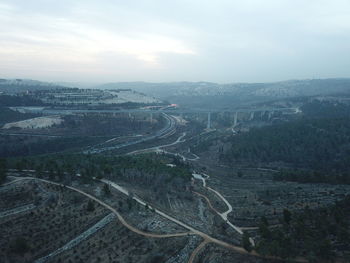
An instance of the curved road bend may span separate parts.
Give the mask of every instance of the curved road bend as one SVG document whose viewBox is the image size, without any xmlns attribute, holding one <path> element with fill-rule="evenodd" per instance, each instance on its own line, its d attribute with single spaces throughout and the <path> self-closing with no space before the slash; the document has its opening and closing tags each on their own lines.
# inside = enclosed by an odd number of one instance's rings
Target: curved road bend
<svg viewBox="0 0 350 263">
<path fill-rule="evenodd" d="M 160 149 L 162 148 L 169 147 L 187 141 L 182 139 L 186 136 L 186 132 L 182 133 L 175 142 L 168 144 L 152 147 L 144 149 L 138 150 L 131 152 L 127 153 L 127 155 L 133 155 L 151 152 L 163 153 L 181 157 L 183 161 L 196 161 L 201 158 L 193 153 L 190 154 L 194 155 L 194 158 L 188 158 L 183 155 L 182 154 L 169 152 L 165 150 Z"/>
<path fill-rule="evenodd" d="M 166 214 L 158 209 L 155 208 L 141 199 L 137 197 L 133 197 L 134 200 L 142 205 L 147 205 L 151 208 L 158 214 L 165 218 L 166 218 L 175 223 L 189 230 L 188 234 L 195 234 L 202 237 L 207 243 L 211 242 L 224 247 L 235 251 L 241 254 L 251 255 L 262 258 L 269 259 L 282 260 L 275 257 L 265 256 L 259 255 L 256 251 L 248 252 L 242 247 L 236 246 L 231 244 L 224 241 L 219 240 L 204 233 L 182 222 L 171 216 Z M 111 186 L 122 193 L 129 196 L 129 192 L 124 188 L 117 184 L 111 181 L 105 179 L 101 179 L 101 181 Z M 308 261 L 302 258 L 298 258 L 293 261 L 296 262 L 306 262 Z M 204 246 L 203 242 L 202 242 L 198 251 Z"/>
<path fill-rule="evenodd" d="M 36 180 L 48 183 L 53 185 L 62 186 L 79 193 L 91 199 L 113 212 L 118 218 L 121 223 L 130 230 L 138 234 L 148 237 L 159 238 L 163 238 L 185 236 L 193 234 L 200 236 L 209 243 L 211 242 L 224 247 L 235 251 L 241 254 L 251 255 L 267 259 L 279 259 L 275 257 L 262 256 L 255 251 L 247 252 L 244 248 L 230 244 L 224 241 L 219 240 L 208 235 L 172 217 L 157 209 L 153 208 L 156 213 L 185 228 L 189 230 L 190 232 L 170 234 L 154 234 L 142 231 L 128 224 L 120 214 L 114 208 L 93 196 L 87 193 L 74 187 L 64 185 L 47 180 L 38 178 L 30 177 L 23 177 L 23 180 L 27 179 L 32 180 Z M 113 187 L 119 191 L 123 189 L 121 192 L 128 195 L 128 191 L 116 184 L 110 181 L 102 179 L 105 183 L 109 184 Z M 294 262 L 299 262 L 303 263 L 308 261 L 302 258 L 294 259 Z M 134 200 L 144 205 L 147 204 L 139 198 L 134 197 Z"/>
<path fill-rule="evenodd" d="M 189 259 L 188 263 L 193 263 L 196 256 L 200 251 L 203 248 L 209 243 L 208 240 L 203 240 L 205 241 L 202 241 L 192 253 Z"/>
<path fill-rule="evenodd" d="M 58 183 L 43 179 L 32 177 L 24 177 L 15 181 L 17 182 L 23 180 L 35 180 L 58 186 L 62 186 L 71 190 L 79 193 L 87 197 L 103 206 L 115 214 L 120 222 L 126 227 L 130 230 L 138 234 L 149 237 L 158 238 L 165 238 L 172 237 L 187 236 L 188 234 L 192 234 L 194 233 L 188 232 L 181 233 L 167 234 L 155 234 L 147 232 L 145 232 L 134 227 L 128 224 L 122 216 L 117 211 L 117 210 L 112 207 L 104 202 L 93 196 L 85 192 L 74 187 L 69 186 L 60 184 Z"/>
<path fill-rule="evenodd" d="M 162 113 L 164 117 L 167 121 L 167 123 L 165 127 L 155 133 L 155 134 L 132 141 L 122 143 L 114 146 L 110 146 L 102 148 L 97 148 L 93 147 L 88 150 L 86 150 L 82 153 L 90 154 L 94 154 L 104 152 L 106 151 L 120 149 L 129 146 L 141 143 L 152 140 L 158 138 L 164 138 L 171 135 L 175 132 L 176 126 L 176 120 L 175 118 L 164 113 Z"/>
<path fill-rule="evenodd" d="M 193 174 L 193 178 L 197 179 L 202 180 L 203 186 L 205 188 L 213 192 L 225 203 L 228 208 L 228 210 L 222 213 L 217 212 L 220 217 L 229 225 L 240 234 L 242 235 L 243 233 L 243 231 L 238 227 L 234 225 L 228 220 L 227 215 L 233 211 L 231 210 L 233 210 L 231 205 L 219 192 L 211 188 L 206 185 L 206 179 L 210 176 L 206 175 L 205 174 L 206 178 L 205 178 L 200 174 Z"/>
<path fill-rule="evenodd" d="M 192 192 L 205 199 L 208 204 L 210 209 L 214 211 L 215 213 L 219 214 L 221 213 L 217 211 L 213 206 L 210 201 L 208 197 L 198 192 L 194 191 L 192 191 Z"/>
<path fill-rule="evenodd" d="M 182 133 L 175 142 L 169 144 L 157 146 L 152 147 L 144 149 L 132 151 L 132 152 L 127 153 L 127 155 L 142 154 L 140 153 L 154 152 L 161 151 L 160 148 L 168 147 L 171 146 L 175 145 L 179 143 L 185 142 L 187 140 L 181 140 L 186 136 L 186 132 Z"/>
</svg>

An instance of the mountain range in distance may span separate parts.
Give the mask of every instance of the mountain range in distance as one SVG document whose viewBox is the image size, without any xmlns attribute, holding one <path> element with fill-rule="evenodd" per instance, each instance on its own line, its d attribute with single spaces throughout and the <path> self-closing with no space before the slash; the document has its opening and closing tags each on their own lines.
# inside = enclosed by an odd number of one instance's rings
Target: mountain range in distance
<svg viewBox="0 0 350 263">
<path fill-rule="evenodd" d="M 339 94 L 346 95 L 350 95 L 350 78 L 336 78 L 334 79 L 323 79 L 293 80 L 265 83 L 239 83 L 223 84 L 208 82 L 166 82 L 162 83 L 140 82 L 123 82 L 109 83 L 92 86 L 89 88 L 100 89 L 129 89 L 146 94 L 159 99 L 184 106 L 204 107 L 206 106 L 229 107 L 233 104 L 240 104 L 241 105 L 268 101 L 287 98 L 314 96 L 326 96 Z M 50 89 L 81 86 L 77 83 L 52 83 L 29 80 L 12 80 L 0 79 L 0 91 L 15 92 L 30 90 Z"/>
</svg>

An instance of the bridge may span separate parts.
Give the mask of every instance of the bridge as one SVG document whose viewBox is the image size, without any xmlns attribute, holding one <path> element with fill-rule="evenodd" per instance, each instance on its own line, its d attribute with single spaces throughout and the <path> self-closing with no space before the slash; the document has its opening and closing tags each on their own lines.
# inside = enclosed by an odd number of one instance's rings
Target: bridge
<svg viewBox="0 0 350 263">
<path fill-rule="evenodd" d="M 157 113 L 174 114 L 178 115 L 187 114 L 207 114 L 207 129 L 211 129 L 211 115 L 215 113 L 230 113 L 234 114 L 233 126 L 237 126 L 239 119 L 239 115 L 243 113 L 245 114 L 249 114 L 249 120 L 253 120 L 259 113 L 261 118 L 266 115 L 269 121 L 277 111 L 278 112 L 284 114 L 295 114 L 301 112 L 299 108 L 295 107 L 288 108 L 278 107 L 245 108 L 217 109 L 189 108 L 175 108 L 171 109 L 167 108 L 161 109 L 140 109 L 142 108 L 134 109 L 63 109 L 57 108 L 35 107 L 11 107 L 11 109 L 25 113 L 35 113 L 45 115 L 68 115 L 90 113 L 101 113 L 110 114 L 127 113 L 131 115 L 133 113 L 146 113 L 150 115 L 151 122 L 153 118 L 153 114 Z"/>
</svg>

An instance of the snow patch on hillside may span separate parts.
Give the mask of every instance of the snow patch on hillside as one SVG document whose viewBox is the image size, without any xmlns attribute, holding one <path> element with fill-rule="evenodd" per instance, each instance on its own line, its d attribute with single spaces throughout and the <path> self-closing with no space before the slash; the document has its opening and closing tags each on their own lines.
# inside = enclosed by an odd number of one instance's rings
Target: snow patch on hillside
<svg viewBox="0 0 350 263">
<path fill-rule="evenodd" d="M 106 100 L 105 103 L 122 103 L 126 102 L 143 103 L 147 104 L 148 103 L 159 103 L 162 101 L 160 100 L 150 96 L 148 96 L 142 93 L 133 91 L 131 90 L 123 90 L 121 91 L 108 91 L 112 94 L 117 96 L 117 98 L 109 99 L 111 100 Z"/>
<path fill-rule="evenodd" d="M 22 129 L 34 129 L 47 128 L 52 126 L 61 124 L 63 121 L 60 116 L 51 116 L 39 117 L 25 120 L 16 122 L 8 123 L 3 126 L 3 129 L 19 128 Z"/>
</svg>

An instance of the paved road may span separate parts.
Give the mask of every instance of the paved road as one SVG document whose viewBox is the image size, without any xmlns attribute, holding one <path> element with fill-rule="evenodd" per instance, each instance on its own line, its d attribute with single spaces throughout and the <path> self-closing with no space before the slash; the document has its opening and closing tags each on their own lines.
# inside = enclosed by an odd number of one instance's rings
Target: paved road
<svg viewBox="0 0 350 263">
<path fill-rule="evenodd" d="M 205 174 L 203 175 L 194 173 L 193 176 L 194 178 L 202 181 L 203 185 L 203 187 L 215 193 L 219 198 L 223 200 L 223 202 L 227 205 L 228 209 L 228 210 L 222 213 L 219 213 L 211 204 L 209 199 L 205 196 L 196 192 L 195 193 L 205 198 L 209 205 L 211 209 L 215 211 L 228 225 L 240 234 L 243 235 L 243 230 L 250 230 L 246 228 L 244 229 L 243 229 L 231 223 L 227 218 L 228 214 L 232 212 L 232 208 L 231 204 L 227 201 L 225 197 L 223 196 L 217 191 L 207 186 L 206 181 L 209 177 L 209 176 Z M 253 247 L 255 246 L 255 242 L 253 238 L 249 238 L 249 240 Z"/>
<path fill-rule="evenodd" d="M 220 213 L 218 212 L 214 209 L 221 218 L 232 228 L 240 234 L 241 234 L 242 236 L 243 232 L 239 227 L 234 225 L 228 220 L 227 215 L 232 212 L 232 208 L 231 204 L 227 201 L 225 197 L 223 196 L 217 191 L 207 186 L 206 181 L 206 179 L 210 176 L 206 175 L 202 176 L 201 174 L 193 174 L 193 177 L 196 179 L 202 180 L 203 186 L 205 188 L 213 192 L 226 204 L 228 208 L 226 212 Z M 207 200 L 209 201 L 208 197 Z"/>
<path fill-rule="evenodd" d="M 108 209 L 115 214 L 120 222 L 126 227 L 130 230 L 138 234 L 148 237 L 159 238 L 163 238 L 183 236 L 193 235 L 194 234 L 200 236 L 209 243 L 211 242 L 224 247 L 235 251 L 241 254 L 246 254 L 253 255 L 259 257 L 263 257 L 254 251 L 248 252 L 243 248 L 231 244 L 212 237 L 196 229 L 157 209 L 148 204 L 149 207 L 153 208 L 155 212 L 163 217 L 168 219 L 173 222 L 189 230 L 189 232 L 170 234 L 155 234 L 142 231 L 128 224 L 122 216 L 112 207 L 104 202 L 93 196 L 81 190 L 71 186 L 65 186 L 61 184 L 47 180 L 31 177 L 24 177 L 20 180 L 36 180 L 50 184 L 59 186 L 64 187 L 71 190 L 79 193 L 87 197 L 103 206 Z M 102 183 L 103 182 L 110 185 L 117 190 L 124 194 L 129 196 L 129 192 L 125 189 L 117 184 L 113 182 L 103 179 Z M 137 197 L 133 197 L 134 200 L 143 205 L 146 205 L 146 202 L 141 199 Z M 296 262 L 308 262 L 304 259 L 298 259 L 293 260 Z M 278 259 L 275 257 L 265 257 L 263 258 Z"/>
<path fill-rule="evenodd" d="M 162 151 L 161 148 L 167 147 L 175 145 L 179 143 L 185 142 L 186 141 L 182 139 L 186 136 L 186 132 L 182 133 L 175 142 L 168 144 L 152 147 L 144 149 L 133 151 L 127 154 L 128 155 L 134 155 L 143 153 L 152 152 L 158 152 Z"/>
<path fill-rule="evenodd" d="M 155 134 L 129 141 L 119 144 L 113 146 L 109 146 L 100 148 L 96 147 L 92 147 L 92 148 L 83 152 L 83 153 L 90 154 L 95 154 L 107 151 L 119 149 L 134 145 L 152 140 L 158 138 L 164 138 L 171 135 L 175 132 L 176 128 L 176 119 L 168 114 L 162 113 L 163 117 L 166 119 L 167 123 L 164 128 L 163 128 L 155 133 Z"/>
<path fill-rule="evenodd" d="M 182 139 L 186 136 L 186 132 L 185 132 L 180 136 L 179 136 L 177 140 L 172 143 L 158 146 L 148 148 L 134 151 L 127 154 L 128 155 L 133 155 L 145 153 L 154 152 L 159 153 L 163 153 L 179 157 L 184 161 L 195 161 L 201 158 L 198 156 L 193 153 L 190 153 L 195 157 L 193 158 L 189 158 L 179 153 L 175 153 L 167 151 L 161 148 L 169 147 L 180 143 L 186 142 L 186 140 Z"/>
<path fill-rule="evenodd" d="M 300 112 L 300 109 L 295 107 L 288 108 L 276 107 L 249 108 L 224 109 L 193 108 L 189 109 L 163 109 L 159 110 L 145 109 L 132 109 L 110 110 L 104 110 L 72 109 L 54 109 L 39 107 L 24 107 L 12 107 L 13 109 L 17 109 L 22 110 L 26 112 L 33 113 L 41 113 L 45 115 L 68 115 L 84 113 L 166 113 L 170 114 L 193 113 L 218 113 L 229 112 L 233 113 L 238 112 L 273 112 L 271 111 L 277 112 L 296 113 Z"/>
</svg>

